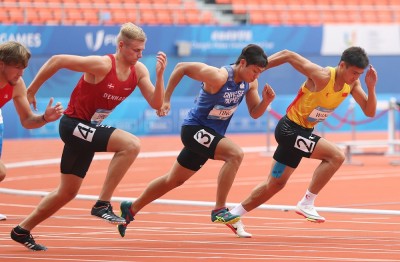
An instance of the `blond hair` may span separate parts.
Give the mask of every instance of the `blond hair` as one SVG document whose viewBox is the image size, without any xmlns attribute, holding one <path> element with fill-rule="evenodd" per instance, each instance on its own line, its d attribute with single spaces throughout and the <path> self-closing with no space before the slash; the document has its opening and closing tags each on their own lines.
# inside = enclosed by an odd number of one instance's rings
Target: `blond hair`
<svg viewBox="0 0 400 262">
<path fill-rule="evenodd" d="M 146 35 L 142 28 L 130 22 L 129 22 L 122 25 L 119 33 L 117 37 L 117 40 L 120 41 L 126 41 L 133 40 L 142 41 L 146 41 L 147 39 Z"/>
<path fill-rule="evenodd" d="M 10 41 L 0 44 L 0 61 L 1 61 L 7 65 L 13 65 L 22 66 L 25 68 L 27 67 L 29 59 L 30 59 L 31 55 L 30 51 L 24 46 L 20 43 L 15 41 Z"/>
</svg>

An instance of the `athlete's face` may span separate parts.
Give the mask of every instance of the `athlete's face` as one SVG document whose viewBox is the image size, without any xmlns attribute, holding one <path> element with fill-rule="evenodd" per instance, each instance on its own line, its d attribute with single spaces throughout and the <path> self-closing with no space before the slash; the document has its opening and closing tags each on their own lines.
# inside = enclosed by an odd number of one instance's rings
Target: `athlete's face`
<svg viewBox="0 0 400 262">
<path fill-rule="evenodd" d="M 0 80 L 1 78 L 1 82 L 7 83 L 13 86 L 17 83 L 19 79 L 23 74 L 25 67 L 24 67 L 21 65 L 7 65 L 2 62 L 0 62 L 1 73 Z"/>
<path fill-rule="evenodd" d="M 364 73 L 364 69 L 356 67 L 357 66 L 351 66 L 345 63 L 344 66 L 344 79 L 346 83 L 351 85 L 352 84 L 359 79 L 362 74 Z"/>
<path fill-rule="evenodd" d="M 264 70 L 265 69 L 256 65 L 251 65 L 247 66 L 246 61 L 243 65 L 243 72 L 242 76 L 243 80 L 244 81 L 249 83 L 255 81 L 260 75 Z"/>
<path fill-rule="evenodd" d="M 126 60 L 133 65 L 143 56 L 143 52 L 145 48 L 145 43 L 144 41 L 130 40 L 131 41 L 126 41 L 121 43 L 121 51 Z"/>
</svg>

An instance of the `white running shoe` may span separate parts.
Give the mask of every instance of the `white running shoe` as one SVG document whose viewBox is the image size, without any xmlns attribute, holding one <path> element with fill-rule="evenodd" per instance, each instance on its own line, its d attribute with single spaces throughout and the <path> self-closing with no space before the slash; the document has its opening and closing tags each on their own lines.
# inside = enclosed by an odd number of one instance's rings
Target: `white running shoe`
<svg viewBox="0 0 400 262">
<path fill-rule="evenodd" d="M 2 220 L 6 220 L 7 218 L 5 215 L 1 214 L 0 215 L 0 222 Z"/>
<path fill-rule="evenodd" d="M 325 218 L 319 215 L 313 205 L 300 205 L 300 203 L 298 203 L 296 207 L 296 208 L 295 212 L 300 215 L 306 218 L 308 221 L 316 223 L 321 223 L 325 222 Z"/>
<path fill-rule="evenodd" d="M 252 236 L 253 235 L 245 231 L 244 227 L 245 227 L 241 220 L 240 220 L 235 223 L 231 224 L 224 224 L 228 227 L 239 237 L 242 238 L 251 238 Z"/>
</svg>

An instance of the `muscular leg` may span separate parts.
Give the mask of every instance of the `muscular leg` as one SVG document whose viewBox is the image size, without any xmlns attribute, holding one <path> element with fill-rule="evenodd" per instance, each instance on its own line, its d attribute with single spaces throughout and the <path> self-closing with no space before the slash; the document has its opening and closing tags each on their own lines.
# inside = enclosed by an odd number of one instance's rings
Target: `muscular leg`
<svg viewBox="0 0 400 262">
<path fill-rule="evenodd" d="M 295 169 L 287 166 L 285 166 L 281 176 L 277 177 L 272 176 L 272 171 L 277 162 L 273 160 L 270 173 L 267 179 L 255 187 L 251 193 L 242 203 L 243 208 L 248 212 L 256 208 L 267 201 L 271 198 L 277 193 L 284 188 L 289 178 Z"/>
<path fill-rule="evenodd" d="M 214 159 L 219 160 L 225 161 L 219 173 L 218 179 L 218 183 L 216 197 L 215 209 L 225 207 L 228 194 L 231 188 L 235 178 L 238 170 L 243 159 L 244 154 L 241 148 L 237 145 L 227 138 L 223 138 L 218 144 L 215 152 Z"/>
<path fill-rule="evenodd" d="M 74 198 L 77 194 L 82 183 L 83 179 L 77 176 L 69 174 L 61 174 L 61 181 L 59 187 L 44 198 L 42 200 L 33 212 L 26 218 L 20 223 L 20 227 L 26 230 L 31 231 L 32 229 L 55 213 L 66 204 Z"/>
<path fill-rule="evenodd" d="M 118 129 L 116 129 L 112 134 L 109 141 L 107 149 L 108 152 L 115 152 L 115 153 L 109 165 L 107 175 L 103 184 L 102 190 L 99 196 L 99 200 L 106 201 L 110 201 L 114 191 L 126 173 L 129 168 L 137 157 L 140 151 L 140 140 L 135 136 L 125 131 Z"/>
<path fill-rule="evenodd" d="M 5 179 L 6 175 L 6 168 L 3 162 L 0 160 L 0 182 Z"/>
<path fill-rule="evenodd" d="M 5 179 L 6 175 L 6 168 L 3 162 L 0 159 L 0 182 Z M 0 214 L 0 220 L 5 220 L 6 218 L 6 216 L 2 214 Z"/>
<path fill-rule="evenodd" d="M 344 161 L 345 157 L 344 154 L 337 146 L 322 138 L 318 142 L 310 158 L 317 159 L 321 160 L 321 162 L 315 170 L 311 181 L 308 189 L 302 199 L 298 202 L 296 212 L 297 214 L 301 215 L 311 222 L 321 223 L 325 221 L 324 217 L 320 216 L 314 207 L 314 201 L 318 194 L 322 189 L 330 180 L 336 171 L 337 171 Z"/>
<path fill-rule="evenodd" d="M 330 142 L 325 139 L 321 138 L 318 142 L 314 151 L 311 156 L 312 159 L 317 159 L 322 160 L 321 162 L 315 170 L 311 181 L 309 187 L 309 191 L 314 194 L 318 194 L 323 187 L 327 184 L 332 177 L 344 162 L 345 158 L 344 152 L 334 144 Z"/>
<path fill-rule="evenodd" d="M 151 181 L 145 190 L 133 204 L 132 203 L 131 210 L 133 214 L 135 214 L 148 204 L 162 196 L 173 189 L 180 186 L 192 176 L 197 172 L 183 167 L 176 161 L 173 166 L 171 170 L 166 174 Z"/>
</svg>

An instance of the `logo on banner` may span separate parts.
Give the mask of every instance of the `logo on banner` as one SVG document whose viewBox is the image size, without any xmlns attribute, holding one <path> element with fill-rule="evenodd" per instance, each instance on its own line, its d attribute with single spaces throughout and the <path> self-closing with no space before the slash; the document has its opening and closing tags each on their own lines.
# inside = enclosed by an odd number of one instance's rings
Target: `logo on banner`
<svg viewBox="0 0 400 262">
<path fill-rule="evenodd" d="M 105 34 L 105 30 L 100 30 L 95 33 L 87 33 L 85 36 L 85 40 L 87 48 L 92 51 L 97 51 L 104 46 L 108 46 L 111 45 L 115 46 L 116 44 L 115 38 L 116 40 L 116 35 L 110 34 Z"/>
</svg>

